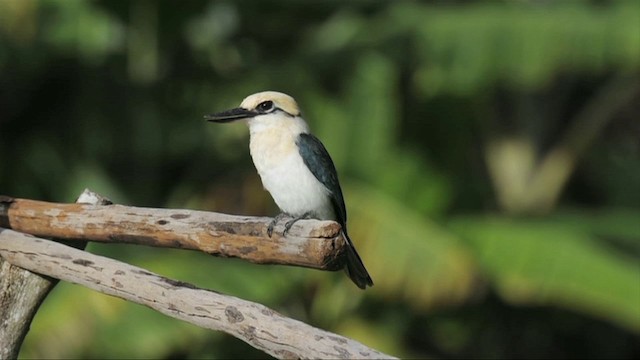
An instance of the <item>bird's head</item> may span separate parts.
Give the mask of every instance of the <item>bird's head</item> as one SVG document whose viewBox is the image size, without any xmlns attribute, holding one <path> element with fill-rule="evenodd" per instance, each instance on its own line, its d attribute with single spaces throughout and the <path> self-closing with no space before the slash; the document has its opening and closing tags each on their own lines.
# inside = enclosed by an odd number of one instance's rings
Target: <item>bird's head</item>
<svg viewBox="0 0 640 360">
<path fill-rule="evenodd" d="M 299 125 L 306 128 L 306 125 L 300 116 L 300 110 L 295 100 L 290 96 L 283 93 L 272 91 L 266 91 L 254 94 L 247 97 L 243 100 L 239 107 L 221 112 L 207 115 L 203 118 L 211 122 L 224 123 L 240 120 L 247 120 L 250 128 L 259 127 L 266 127 Z"/>
</svg>

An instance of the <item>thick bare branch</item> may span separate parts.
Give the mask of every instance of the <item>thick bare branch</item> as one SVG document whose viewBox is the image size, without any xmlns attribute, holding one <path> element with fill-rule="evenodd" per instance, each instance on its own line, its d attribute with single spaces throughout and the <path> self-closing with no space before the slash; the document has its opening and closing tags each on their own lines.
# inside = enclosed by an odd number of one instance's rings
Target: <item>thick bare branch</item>
<svg viewBox="0 0 640 360">
<path fill-rule="evenodd" d="M 40 305 L 52 288 L 57 284 L 58 280 L 42 276 L 12 265 L 0 257 L 0 359 L 14 359 L 18 357 L 19 350 L 34 317 Z M 97 204 L 108 204 L 108 200 L 86 189 L 78 198 L 78 202 Z M 0 197 L 0 213 L 7 210 L 13 199 L 5 197 Z M 86 243 L 82 242 L 74 242 L 75 246 L 83 249 Z M 2 219 L 0 216 L 0 226 L 7 225 Z"/>
<path fill-rule="evenodd" d="M 58 280 L 49 278 L 27 271 L 0 258 L 0 359 L 17 359 L 20 348 L 38 308 L 51 289 L 55 286 Z"/>
<path fill-rule="evenodd" d="M 372 358 L 379 359 L 393 357 L 365 346 L 351 339 L 318 329 L 296 320 L 288 318 L 262 305 L 210 291 L 197 288 L 192 285 L 160 276 L 141 268 L 132 266 L 115 260 L 95 255 L 57 243 L 9 230 L 0 229 L 0 256 L 11 263 L 31 271 L 88 287 L 97 291 L 145 305 L 169 316 L 189 322 L 202 327 L 226 332 L 277 358 Z"/>
<path fill-rule="evenodd" d="M 338 224 L 332 221 L 300 220 L 291 228 L 286 237 L 281 236 L 283 228 L 281 224 L 276 227 L 272 238 L 268 238 L 266 230 L 271 218 L 235 216 L 211 212 L 184 210 L 144 208 L 118 205 L 100 206 L 84 204 L 64 204 L 22 199 L 12 199 L 0 213 L 0 222 L 17 231 L 48 238 L 137 244 L 199 250 L 216 256 L 240 258 L 255 263 L 293 265 L 328 270 L 342 269 L 345 243 Z"/>
</svg>

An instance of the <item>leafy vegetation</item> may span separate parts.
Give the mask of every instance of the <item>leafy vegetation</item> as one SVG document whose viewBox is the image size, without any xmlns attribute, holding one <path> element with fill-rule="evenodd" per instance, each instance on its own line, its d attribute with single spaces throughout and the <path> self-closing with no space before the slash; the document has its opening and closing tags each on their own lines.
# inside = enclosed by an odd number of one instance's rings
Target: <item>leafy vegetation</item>
<svg viewBox="0 0 640 360">
<path fill-rule="evenodd" d="M 313 130 L 329 149 L 339 170 L 348 209 L 350 232 L 377 285 L 362 293 L 343 274 L 273 266 L 266 267 L 179 250 L 91 244 L 87 250 L 126 261 L 187 282 L 262 303 L 288 315 L 402 357 L 490 357 L 637 358 L 640 354 L 640 83 L 640 3 L 636 1 L 550 2 L 430 2 L 158 1 L 0 0 L 0 194 L 70 203 L 86 187 L 129 205 L 202 209 L 238 214 L 273 215 L 278 211 L 258 181 L 248 153 L 248 135 L 245 126 L 216 126 L 202 121 L 202 115 L 235 106 L 247 95 L 262 90 L 279 90 L 295 96 Z M 169 319 L 153 311 L 68 284 L 60 284 L 42 305 L 21 352 L 23 358 L 45 357 L 244 358 L 263 355 L 234 338 Z"/>
</svg>

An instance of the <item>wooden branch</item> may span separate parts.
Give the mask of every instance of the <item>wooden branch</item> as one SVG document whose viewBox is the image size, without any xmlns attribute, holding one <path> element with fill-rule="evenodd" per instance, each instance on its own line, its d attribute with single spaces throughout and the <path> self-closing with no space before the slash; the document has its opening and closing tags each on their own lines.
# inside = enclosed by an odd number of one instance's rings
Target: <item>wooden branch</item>
<svg viewBox="0 0 640 360">
<path fill-rule="evenodd" d="M 11 199 L 0 212 L 0 223 L 14 230 L 42 237 L 60 239 L 126 243 L 199 250 L 216 256 L 240 258 L 254 263 L 295 265 L 325 270 L 339 270 L 344 266 L 345 240 L 341 234 L 340 225 L 333 221 L 300 220 L 291 228 L 286 237 L 281 236 L 284 226 L 279 223 L 270 239 L 265 232 L 271 219 L 262 217 L 235 216 L 211 212 L 184 210 L 144 208 L 118 205 L 101 206 L 82 204 L 64 204 L 22 199 Z"/>
<path fill-rule="evenodd" d="M 0 258 L 0 359 L 16 359 L 23 341 L 29 329 L 31 323 L 39 307 L 50 291 L 58 283 L 57 279 L 42 276 L 13 265 Z M 79 197 L 77 202 L 97 204 L 108 204 L 109 200 L 86 189 Z M 0 214 L 10 206 L 12 199 L 0 196 Z M 82 242 L 74 242 L 75 247 L 83 249 L 86 243 Z M 1 217 L 0 218 L 0 226 L 7 225 Z"/>
<path fill-rule="evenodd" d="M 351 339 L 318 329 L 296 320 L 288 318 L 265 306 L 215 292 L 201 289 L 189 284 L 160 276 L 141 268 L 72 248 L 65 245 L 9 230 L 0 229 L 0 256 L 10 263 L 35 272 L 85 286 L 94 290 L 150 307 L 166 315 L 209 329 L 224 331 L 277 358 L 325 358 L 344 359 L 351 358 L 370 359 L 393 358 L 388 355 L 367 347 Z"/>
<path fill-rule="evenodd" d="M 0 257 L 0 359 L 17 359 L 20 348 L 38 308 L 51 289 L 55 286 L 57 280 L 38 275 L 11 264 Z"/>
</svg>

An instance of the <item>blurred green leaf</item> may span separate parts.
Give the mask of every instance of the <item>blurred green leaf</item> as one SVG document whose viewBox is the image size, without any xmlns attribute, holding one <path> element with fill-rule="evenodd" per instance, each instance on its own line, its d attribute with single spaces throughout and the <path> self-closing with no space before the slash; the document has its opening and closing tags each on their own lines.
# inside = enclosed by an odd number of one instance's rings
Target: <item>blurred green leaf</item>
<svg viewBox="0 0 640 360">
<path fill-rule="evenodd" d="M 119 21 L 91 2 L 71 0 L 62 2 L 52 1 L 41 1 L 42 9 L 55 12 L 56 16 L 45 27 L 42 32 L 47 42 L 62 49 L 70 49 L 78 52 L 81 58 L 94 63 L 102 61 L 105 55 L 115 51 L 122 50 L 124 45 L 124 27 Z"/>
<path fill-rule="evenodd" d="M 629 69 L 640 65 L 640 2 L 620 1 L 605 9 L 573 2 L 558 3 L 548 7 L 522 6 L 505 6 L 499 3 L 475 3 L 463 9 L 452 6 L 423 6 L 417 3 L 399 3 L 386 13 L 389 23 L 404 25 L 388 27 L 384 37 L 391 38 L 403 34 L 416 33 L 415 41 L 420 59 L 418 88 L 428 94 L 434 93 L 434 85 L 440 91 L 464 94 L 490 86 L 502 80 L 518 88 L 538 88 L 548 83 L 556 71 L 567 68 L 573 71 L 601 71 L 609 65 Z M 365 27 L 360 34 L 365 36 L 373 30 Z"/>
<path fill-rule="evenodd" d="M 350 184 L 347 188 L 351 214 L 350 233 L 374 280 L 375 285 L 374 292 L 386 298 L 404 300 L 420 309 L 429 309 L 438 306 L 452 306 L 466 301 L 472 294 L 476 277 L 476 264 L 468 248 L 453 234 L 423 216 L 418 215 L 405 205 L 375 189 L 362 184 Z"/>
<path fill-rule="evenodd" d="M 587 232 L 599 237 L 609 238 L 613 238 L 617 241 L 623 242 L 640 250 L 640 226 L 638 226 L 638 219 L 640 219 L 640 210 L 629 208 L 609 208 L 598 210 L 576 209 L 564 209 L 551 215 L 549 221 L 560 223 L 568 227 L 572 226 L 579 230 Z"/>
<path fill-rule="evenodd" d="M 63 283 L 58 285 L 40 309 L 28 335 L 20 355 L 21 359 L 36 358 L 68 358 L 80 353 L 85 357 L 96 358 L 108 352 L 113 357 L 142 358 L 159 358 L 165 356 L 174 348 L 185 346 L 197 339 L 201 339 L 211 336 L 211 332 L 193 325 L 164 316 L 153 310 L 93 291 L 80 286 Z M 65 314 L 62 318 L 59 314 Z"/>
<path fill-rule="evenodd" d="M 552 221 L 533 221 L 493 217 L 476 217 L 470 216 L 453 219 L 450 228 L 467 240 L 474 248 L 480 265 L 487 274 L 502 297 L 509 302 L 525 305 L 554 305 L 578 310 L 613 321 L 640 332 L 640 265 L 633 259 L 602 246 L 589 232 L 588 226 L 581 228 Z"/>
</svg>

